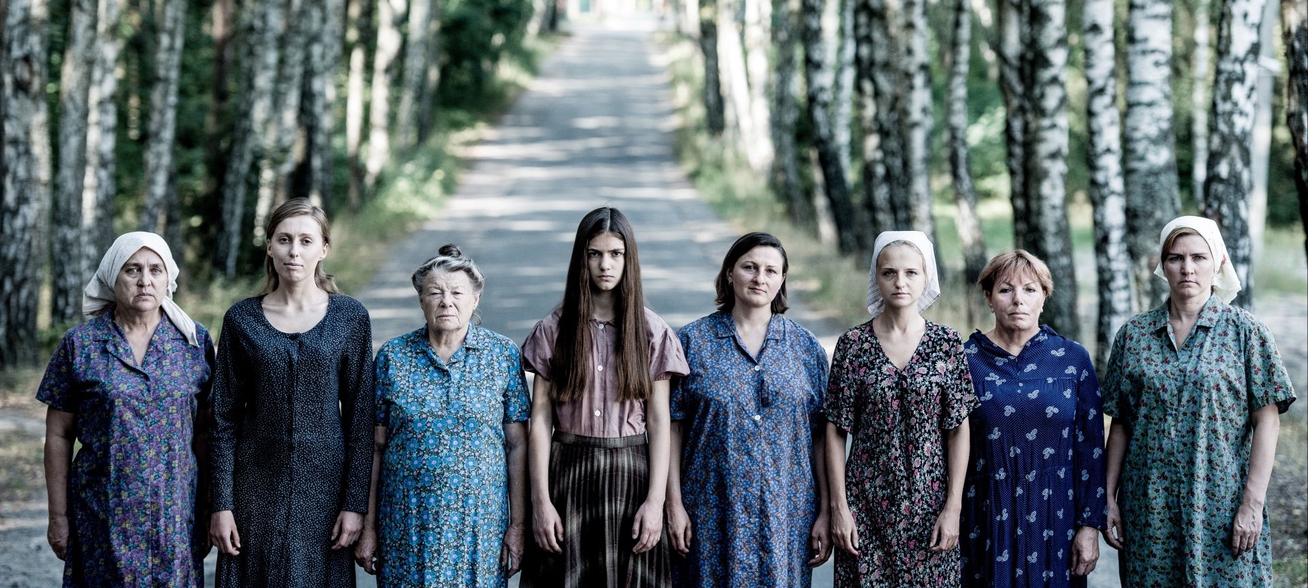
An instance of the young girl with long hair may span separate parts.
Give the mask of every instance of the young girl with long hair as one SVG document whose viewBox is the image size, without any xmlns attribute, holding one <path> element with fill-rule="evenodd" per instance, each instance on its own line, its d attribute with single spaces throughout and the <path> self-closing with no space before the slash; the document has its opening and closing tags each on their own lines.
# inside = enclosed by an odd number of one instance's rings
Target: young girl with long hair
<svg viewBox="0 0 1308 588">
<path fill-rule="evenodd" d="M 526 587 L 629 587 L 666 586 L 669 581 L 669 563 L 663 535 L 663 514 L 669 455 L 669 377 L 688 373 L 679 340 L 663 320 L 645 307 L 635 233 L 625 216 L 615 208 L 603 207 L 587 213 L 577 228 L 561 306 L 537 324 L 523 345 L 524 369 L 535 374 L 528 451 L 535 545 L 527 557 L 522 585 Z"/>
</svg>

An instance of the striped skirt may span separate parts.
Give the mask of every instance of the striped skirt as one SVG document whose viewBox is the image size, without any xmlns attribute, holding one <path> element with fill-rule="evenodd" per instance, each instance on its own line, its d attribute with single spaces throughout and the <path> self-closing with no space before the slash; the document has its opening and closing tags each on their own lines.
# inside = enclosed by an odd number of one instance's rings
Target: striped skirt
<svg viewBox="0 0 1308 588">
<path fill-rule="evenodd" d="M 553 554 L 540 549 L 529 534 L 523 565 L 522 588 L 660 588 L 670 585 L 666 532 L 654 549 L 641 554 L 632 554 L 636 542 L 632 537 L 635 514 L 647 497 L 649 481 L 648 447 L 645 435 L 611 438 L 584 437 L 555 431 L 553 438 L 549 475 L 551 501 L 558 512 L 564 528 L 563 554 Z"/>
</svg>

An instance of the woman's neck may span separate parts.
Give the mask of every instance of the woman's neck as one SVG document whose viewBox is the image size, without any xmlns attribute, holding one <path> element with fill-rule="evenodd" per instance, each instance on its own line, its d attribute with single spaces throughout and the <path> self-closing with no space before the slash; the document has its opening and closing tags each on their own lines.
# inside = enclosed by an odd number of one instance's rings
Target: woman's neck
<svg viewBox="0 0 1308 588">
<path fill-rule="evenodd" d="M 607 291 L 593 291 L 591 297 L 591 311 L 592 317 L 586 317 L 601 321 L 612 321 L 616 315 L 616 297 L 614 291 L 611 290 Z"/>
<path fill-rule="evenodd" d="M 126 333 L 137 333 L 141 332 L 152 333 L 157 327 L 162 317 L 162 309 L 156 309 L 144 312 L 138 312 L 131 309 L 116 305 L 112 317 L 115 323 Z"/>
<path fill-rule="evenodd" d="M 1039 326 L 1022 330 L 1005 329 L 996 323 L 996 327 L 984 335 L 991 341 L 1003 349 L 1013 356 L 1017 356 L 1025 346 L 1039 331 Z"/>
<path fill-rule="evenodd" d="M 276 289 L 265 297 L 265 300 L 284 307 L 293 312 L 305 310 L 315 305 L 320 304 L 328 298 L 328 293 L 316 285 L 316 280 L 309 279 L 296 282 L 281 281 Z"/>
<path fill-rule="evenodd" d="M 1212 293 L 1184 298 L 1177 298 L 1174 293 L 1169 298 L 1168 304 L 1169 314 L 1169 318 L 1178 319 L 1192 320 L 1196 318 L 1206 304 Z"/>
<path fill-rule="evenodd" d="M 916 306 L 885 309 L 883 313 L 872 320 L 875 330 L 882 332 L 905 333 L 922 328 L 926 321 L 917 311 Z"/>
<path fill-rule="evenodd" d="M 773 315 L 770 305 L 763 307 L 746 307 L 738 304 L 733 307 L 731 312 L 733 320 L 738 330 L 748 330 L 750 331 L 761 330 L 765 331 L 769 324 Z"/>
<path fill-rule="evenodd" d="M 460 329 L 451 331 L 436 331 L 429 328 L 427 331 L 427 338 L 434 351 L 444 360 L 449 360 L 452 356 L 464 343 L 469 327 L 466 325 Z"/>
</svg>

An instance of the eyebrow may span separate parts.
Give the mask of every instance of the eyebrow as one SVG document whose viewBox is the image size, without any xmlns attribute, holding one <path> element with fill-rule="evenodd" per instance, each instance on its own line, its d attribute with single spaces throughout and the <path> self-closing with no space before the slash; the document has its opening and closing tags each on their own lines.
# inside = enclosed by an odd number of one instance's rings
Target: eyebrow
<svg viewBox="0 0 1308 588">
<path fill-rule="evenodd" d="M 587 247 L 587 252 L 603 253 L 610 252 L 625 252 L 625 247 L 617 247 L 612 249 L 606 250 L 595 248 L 591 248 Z"/>
</svg>

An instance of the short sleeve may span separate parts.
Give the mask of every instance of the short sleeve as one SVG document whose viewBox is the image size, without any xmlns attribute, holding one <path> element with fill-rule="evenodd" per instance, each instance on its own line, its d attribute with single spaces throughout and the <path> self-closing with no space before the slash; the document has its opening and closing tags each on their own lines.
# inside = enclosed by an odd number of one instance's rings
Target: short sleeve
<svg viewBox="0 0 1308 588">
<path fill-rule="evenodd" d="M 551 380 L 551 365 L 557 332 L 557 323 L 544 318 L 537 323 L 524 342 L 521 351 L 521 362 L 524 370 L 538 375 L 547 381 Z"/>
<path fill-rule="evenodd" d="M 1115 419 L 1119 418 L 1126 422 L 1133 422 L 1135 412 L 1129 390 L 1129 377 L 1126 373 L 1127 358 L 1126 345 L 1130 323 L 1121 326 L 1114 338 L 1108 364 L 1100 384 L 1104 413 Z"/>
<path fill-rule="evenodd" d="M 827 420 L 847 433 L 851 432 L 855 422 L 856 388 L 850 364 L 853 345 L 851 334 L 847 332 L 839 338 L 834 351 L 824 405 L 824 412 Z"/>
<path fill-rule="evenodd" d="M 504 411 L 502 424 L 508 424 L 526 421 L 530 418 L 531 403 L 523 370 L 519 350 L 511 344 L 507 344 L 508 361 L 510 365 L 506 386 L 503 392 L 503 399 Z"/>
<path fill-rule="evenodd" d="M 391 372 L 391 346 L 388 344 L 379 351 L 374 362 L 374 377 L 375 413 L 376 427 L 389 428 L 389 404 L 388 400 L 394 389 L 394 382 Z"/>
<path fill-rule="evenodd" d="M 671 376 L 684 376 L 688 374 L 689 370 L 681 343 L 672 329 L 660 320 L 649 320 L 649 326 L 652 331 L 650 354 L 650 376 L 653 381 L 667 379 Z"/>
<path fill-rule="evenodd" d="M 822 428 L 827 421 L 824 409 L 824 397 L 827 390 L 828 372 L 827 356 L 825 351 L 815 337 L 805 331 L 805 339 L 807 348 L 804 363 L 806 374 L 809 380 L 810 398 L 810 428 Z"/>
<path fill-rule="evenodd" d="M 78 412 L 78 402 L 75 385 L 75 360 L 76 354 L 73 334 L 70 330 L 62 339 L 48 363 L 37 392 L 36 399 L 54 409 L 72 413 Z"/>
<path fill-rule="evenodd" d="M 1246 347 L 1245 367 L 1249 408 L 1251 412 L 1275 403 L 1278 413 L 1285 413 L 1296 398 L 1289 376 L 1273 337 L 1266 325 L 1252 316 L 1246 315 L 1253 324 L 1249 343 Z"/>
<path fill-rule="evenodd" d="M 943 361 L 940 426 L 944 430 L 952 430 L 960 426 L 965 419 L 980 405 L 975 393 L 966 357 L 958 334 L 951 329 L 944 329 L 946 341 L 941 342 L 947 354 Z"/>
</svg>

